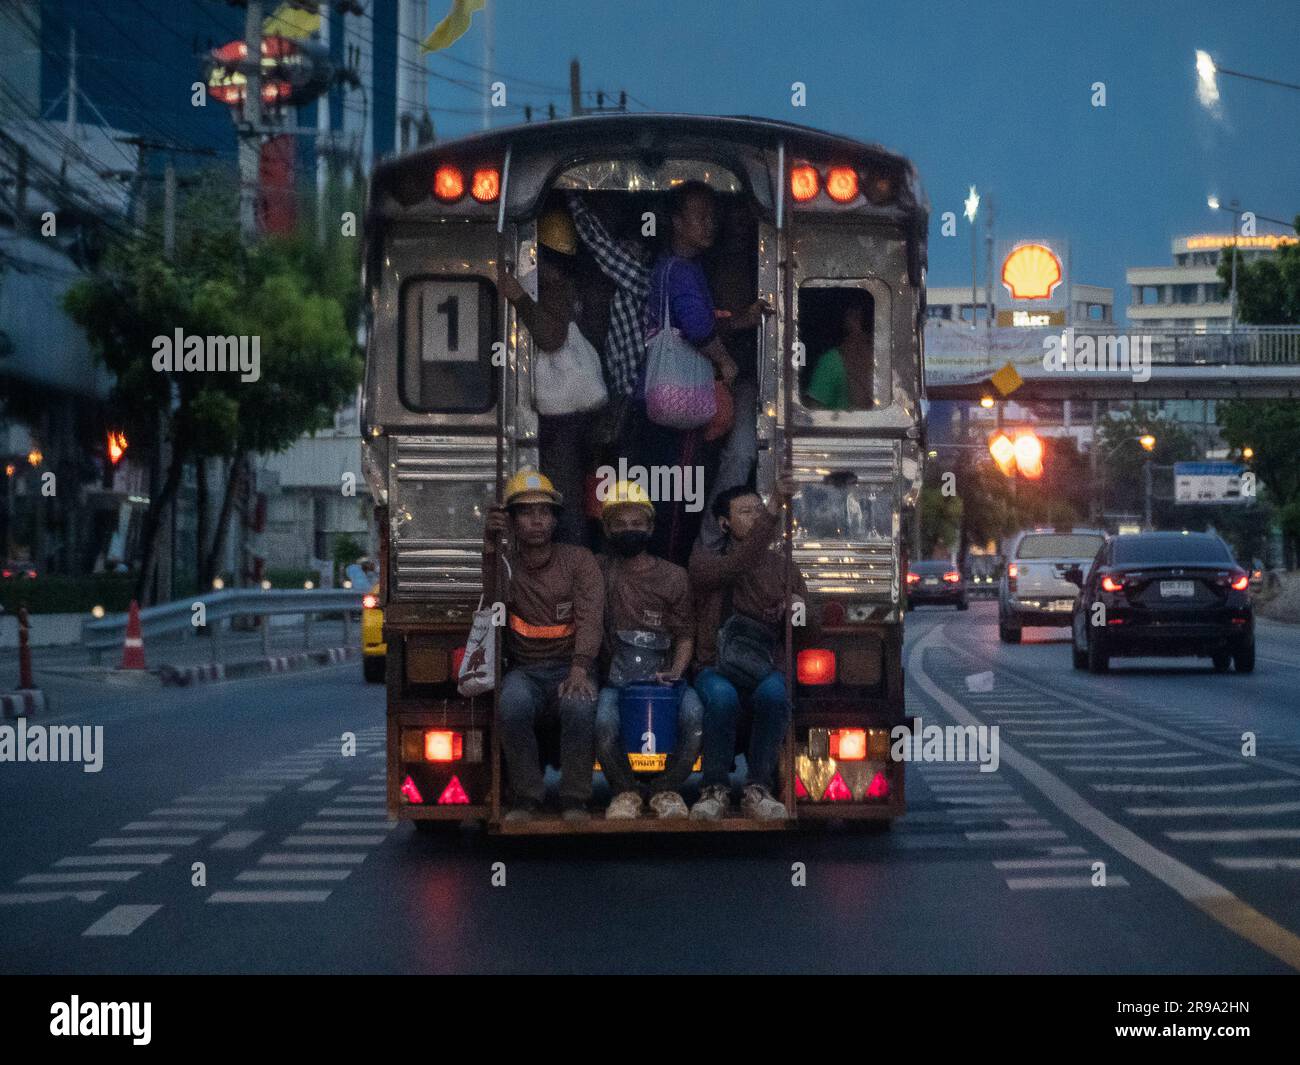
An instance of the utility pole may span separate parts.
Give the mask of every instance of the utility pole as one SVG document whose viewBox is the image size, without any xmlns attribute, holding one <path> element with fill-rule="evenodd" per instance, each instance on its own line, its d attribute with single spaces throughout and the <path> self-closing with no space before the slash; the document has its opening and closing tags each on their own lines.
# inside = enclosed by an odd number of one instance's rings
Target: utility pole
<svg viewBox="0 0 1300 1065">
<path fill-rule="evenodd" d="M 69 140 L 76 142 L 77 120 L 77 107 L 78 93 L 77 70 L 76 33 L 75 27 L 69 27 L 69 54 L 68 97 L 66 125 L 66 134 Z"/>
<path fill-rule="evenodd" d="M 251 243 L 257 236 L 257 204 L 259 189 L 260 150 L 263 130 L 261 60 L 262 44 L 263 0 L 246 0 L 245 36 L 246 54 L 243 66 L 246 79 L 243 116 L 243 123 L 239 132 L 240 198 L 240 232 L 245 243 Z"/>
<path fill-rule="evenodd" d="M 580 64 L 578 58 L 574 56 L 570 63 L 570 80 L 571 114 L 576 117 L 583 114 L 581 86 Z"/>
<path fill-rule="evenodd" d="M 1143 531 L 1152 531 L 1153 527 L 1152 520 L 1153 459 L 1148 458 L 1143 465 L 1144 502 L 1143 515 Z"/>
</svg>

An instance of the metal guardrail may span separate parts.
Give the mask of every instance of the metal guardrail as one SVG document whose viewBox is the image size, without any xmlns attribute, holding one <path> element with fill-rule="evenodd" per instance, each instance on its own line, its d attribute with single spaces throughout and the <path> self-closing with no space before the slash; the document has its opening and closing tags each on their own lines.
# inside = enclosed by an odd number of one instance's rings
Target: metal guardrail
<svg viewBox="0 0 1300 1065">
<path fill-rule="evenodd" d="M 237 617 L 267 617 L 281 615 L 301 615 L 304 619 L 304 647 L 310 643 L 310 618 L 316 614 L 343 613 L 345 640 L 350 640 L 350 613 L 361 609 L 364 592 L 359 589 L 282 589 L 240 588 L 220 591 L 141 609 L 140 618 L 143 638 L 192 633 L 204 627 L 194 625 L 195 604 L 203 604 L 206 628 L 212 640 L 213 661 L 217 661 L 222 623 Z M 99 664 L 101 653 L 122 648 L 129 615 L 124 613 L 83 622 L 81 643 L 90 652 L 93 664 Z M 269 626 L 263 621 L 262 628 L 264 648 L 269 638 Z"/>
</svg>

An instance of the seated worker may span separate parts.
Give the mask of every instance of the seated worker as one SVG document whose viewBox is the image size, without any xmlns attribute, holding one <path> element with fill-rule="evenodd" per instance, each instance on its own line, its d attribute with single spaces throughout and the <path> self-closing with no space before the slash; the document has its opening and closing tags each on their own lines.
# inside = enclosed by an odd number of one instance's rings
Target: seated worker
<svg viewBox="0 0 1300 1065">
<path fill-rule="evenodd" d="M 609 555 L 601 559 L 605 575 L 605 650 L 609 660 L 608 684 L 600 692 L 596 720 L 596 744 L 601 766 L 614 796 L 606 812 L 607 819 L 634 819 L 641 815 L 645 793 L 651 809 L 659 818 L 686 818 L 689 810 L 677 790 L 689 775 L 700 750 L 703 710 L 697 693 L 681 680 L 691 660 L 694 645 L 690 587 L 685 569 L 647 553 L 655 515 L 651 500 L 639 483 L 619 482 L 602 503 L 602 522 Z M 662 772 L 642 784 L 632 770 L 622 738 L 620 695 L 624 685 L 650 683 L 677 686 L 677 742 Z"/>
<path fill-rule="evenodd" d="M 861 290 L 851 290 L 842 308 L 841 337 L 839 345 L 824 352 L 817 361 L 806 395 L 822 408 L 836 410 L 868 410 L 872 408 L 873 364 L 872 321 L 872 303 L 870 295 Z"/>
<path fill-rule="evenodd" d="M 772 549 L 782 504 L 797 491 L 792 478 L 779 477 L 770 505 L 766 509 L 756 491 L 740 485 L 718 495 L 713 509 L 726 538 L 718 550 L 697 543 L 687 568 L 697 599 L 696 689 L 704 705 L 703 789 L 689 816 L 693 819 L 720 820 L 730 807 L 730 778 L 742 713 L 752 719 L 746 756 L 748 779 L 743 789 L 741 807 L 746 815 L 763 821 L 787 818 L 786 806 L 773 796 L 779 752 L 791 715 L 780 661 L 786 593 L 784 554 Z M 795 570 L 792 599 L 797 602 L 807 595 L 802 576 Z"/>
<path fill-rule="evenodd" d="M 509 614 L 504 640 L 505 661 L 499 704 L 502 751 L 513 795 L 513 805 L 505 820 L 529 820 L 537 814 L 544 798 L 544 783 L 537 726 L 559 722 L 561 754 L 560 796 L 562 816 L 570 822 L 590 819 L 586 807 L 592 791 L 593 735 L 597 692 L 591 672 L 600 649 L 604 603 L 600 567 L 587 548 L 552 542 L 562 498 L 544 474 L 521 469 L 507 481 L 504 505 L 490 508 L 485 524 L 483 570 L 484 592 L 490 599 L 495 592 L 498 545 L 502 533 L 509 531 L 512 546 L 508 553 L 503 596 Z"/>
</svg>

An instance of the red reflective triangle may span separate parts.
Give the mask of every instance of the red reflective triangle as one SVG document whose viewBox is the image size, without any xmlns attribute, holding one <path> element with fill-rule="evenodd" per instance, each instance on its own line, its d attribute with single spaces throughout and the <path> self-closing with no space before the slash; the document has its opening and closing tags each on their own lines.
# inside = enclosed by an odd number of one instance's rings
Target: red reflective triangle
<svg viewBox="0 0 1300 1065">
<path fill-rule="evenodd" d="M 889 784 L 883 772 L 877 772 L 868 787 L 866 795 L 871 798 L 886 798 L 889 794 Z"/>
<path fill-rule="evenodd" d="M 424 802 L 422 796 L 410 775 L 408 775 L 401 786 L 400 793 L 409 803 L 420 804 Z"/>
<path fill-rule="evenodd" d="M 469 804 L 470 800 L 458 778 L 453 776 L 437 800 L 437 804 L 443 805 L 450 804 Z"/>
<path fill-rule="evenodd" d="M 837 770 L 828 784 L 823 797 L 833 801 L 848 801 L 852 799 L 852 793 Z"/>
<path fill-rule="evenodd" d="M 796 774 L 795 787 L 795 794 L 797 799 L 805 799 L 809 797 L 809 794 L 801 779 Z"/>
</svg>

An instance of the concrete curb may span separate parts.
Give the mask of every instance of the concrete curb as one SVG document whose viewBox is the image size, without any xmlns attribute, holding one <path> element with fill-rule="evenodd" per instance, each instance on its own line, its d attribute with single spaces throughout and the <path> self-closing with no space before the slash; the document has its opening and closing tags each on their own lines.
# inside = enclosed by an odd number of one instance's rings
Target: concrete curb
<svg viewBox="0 0 1300 1065">
<path fill-rule="evenodd" d="M 188 686 L 194 684 L 226 681 L 264 674 L 291 672 L 334 665 L 358 656 L 359 652 L 356 647 L 338 647 L 301 652 L 289 655 L 262 657 L 241 662 L 221 664 L 207 664 L 185 667 L 163 666 L 158 672 L 163 686 Z"/>
<path fill-rule="evenodd" d="M 20 691 L 0 693 L 0 706 L 3 710 L 3 716 L 7 718 L 13 718 L 47 712 L 49 707 L 43 691 L 36 689 L 25 689 Z"/>
</svg>

